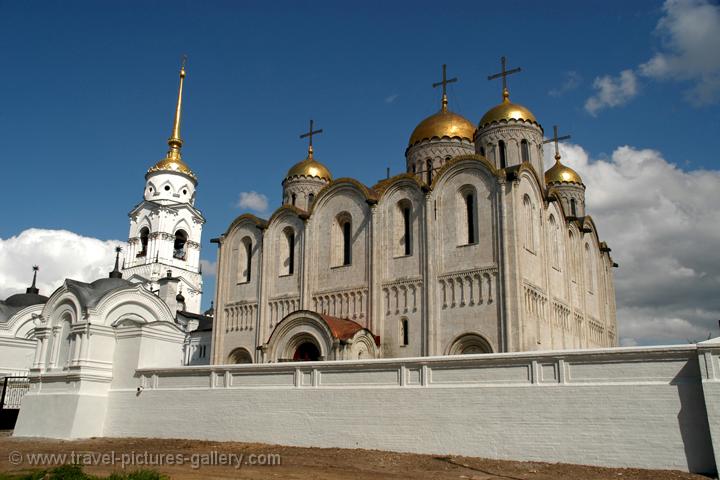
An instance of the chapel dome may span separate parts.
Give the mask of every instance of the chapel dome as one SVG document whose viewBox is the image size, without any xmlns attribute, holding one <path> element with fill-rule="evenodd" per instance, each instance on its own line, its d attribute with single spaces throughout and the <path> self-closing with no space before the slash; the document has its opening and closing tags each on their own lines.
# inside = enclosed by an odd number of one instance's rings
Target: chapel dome
<svg viewBox="0 0 720 480">
<path fill-rule="evenodd" d="M 42 304 L 47 303 L 48 297 L 34 293 L 23 293 L 19 294 L 15 294 L 7 298 L 4 302 L 6 305 L 14 307 L 25 307 L 38 304 Z"/>
<path fill-rule="evenodd" d="M 312 151 L 310 151 L 307 158 L 297 163 L 291 167 L 286 176 L 286 180 L 293 177 L 314 177 L 329 181 L 333 180 L 331 174 L 327 167 L 313 158 Z"/>
<path fill-rule="evenodd" d="M 580 176 L 576 171 L 560 162 L 560 158 L 556 156 L 556 162 L 549 170 L 545 172 L 545 181 L 547 185 L 558 183 L 570 183 L 583 184 L 582 180 Z"/>
<path fill-rule="evenodd" d="M 419 123 L 413 131 L 409 141 L 409 146 L 412 146 L 424 140 L 429 140 L 435 137 L 439 139 L 444 137 L 455 138 L 472 142 L 475 131 L 475 127 L 472 122 L 460 115 L 450 111 L 443 104 L 443 108 L 438 112 L 426 118 Z"/>
<path fill-rule="evenodd" d="M 503 99 L 502 103 L 490 109 L 482 118 L 479 123 L 479 128 L 483 128 L 488 125 L 498 122 L 511 120 L 524 121 L 539 124 L 531 111 L 524 106 L 510 102 L 507 90 L 503 93 Z"/>
</svg>

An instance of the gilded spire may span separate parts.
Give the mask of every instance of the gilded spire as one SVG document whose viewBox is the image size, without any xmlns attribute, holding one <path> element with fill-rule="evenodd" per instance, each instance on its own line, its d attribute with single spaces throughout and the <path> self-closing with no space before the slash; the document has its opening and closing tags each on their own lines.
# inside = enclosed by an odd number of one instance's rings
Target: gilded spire
<svg viewBox="0 0 720 480">
<path fill-rule="evenodd" d="M 182 62 L 179 74 L 180 79 L 179 84 L 177 101 L 172 131 L 168 142 L 169 148 L 166 157 L 149 169 L 147 174 L 163 171 L 168 171 L 181 173 L 196 181 L 196 175 L 182 160 L 181 150 L 183 143 L 180 133 L 182 106 L 182 100 L 184 79 L 186 75 L 185 67 L 187 56 L 184 56 Z"/>
<path fill-rule="evenodd" d="M 168 145 L 171 147 L 168 153 L 168 157 L 175 158 L 181 158 L 181 154 L 180 150 L 183 143 L 180 133 L 182 106 L 182 96 L 184 79 L 186 75 L 185 66 L 187 60 L 187 56 L 184 56 L 182 62 L 179 74 L 180 79 L 179 82 L 178 95 L 174 120 L 173 128 L 171 136 L 168 140 Z"/>
</svg>

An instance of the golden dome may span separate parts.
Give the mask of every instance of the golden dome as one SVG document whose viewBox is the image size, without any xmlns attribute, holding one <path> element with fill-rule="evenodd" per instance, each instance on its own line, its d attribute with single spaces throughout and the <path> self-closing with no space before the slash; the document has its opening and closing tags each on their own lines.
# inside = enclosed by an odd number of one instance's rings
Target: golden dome
<svg viewBox="0 0 720 480">
<path fill-rule="evenodd" d="M 174 158 L 173 159 L 171 153 L 167 157 L 161 160 L 148 170 L 146 174 L 152 174 L 152 173 L 165 171 L 179 173 L 183 174 L 195 180 L 197 180 L 195 173 L 187 166 L 180 157 Z"/>
<path fill-rule="evenodd" d="M 510 102 L 509 98 L 509 94 L 506 89 L 503 94 L 503 102 L 489 110 L 482 118 L 479 123 L 479 128 L 482 128 L 492 123 L 497 122 L 510 120 L 512 119 L 517 120 L 528 121 L 536 124 L 538 123 L 534 115 L 524 106 Z"/>
<path fill-rule="evenodd" d="M 412 133 L 409 142 L 409 146 L 413 146 L 420 141 L 446 137 L 453 138 L 458 138 L 472 142 L 475 130 L 475 126 L 468 120 L 462 116 L 448 110 L 445 99 L 442 110 L 426 118 L 418 124 Z"/>
<path fill-rule="evenodd" d="M 561 183 L 573 183 L 582 184 L 582 180 L 580 176 L 576 171 L 560 162 L 560 156 L 555 156 L 556 162 L 549 170 L 545 172 L 545 180 L 546 184 Z"/>
<path fill-rule="evenodd" d="M 322 164 L 314 159 L 312 150 L 310 149 L 307 158 L 291 167 L 286 176 L 286 178 L 303 176 L 308 177 L 315 177 L 329 181 L 331 181 L 332 177 L 330 171 Z"/>
</svg>

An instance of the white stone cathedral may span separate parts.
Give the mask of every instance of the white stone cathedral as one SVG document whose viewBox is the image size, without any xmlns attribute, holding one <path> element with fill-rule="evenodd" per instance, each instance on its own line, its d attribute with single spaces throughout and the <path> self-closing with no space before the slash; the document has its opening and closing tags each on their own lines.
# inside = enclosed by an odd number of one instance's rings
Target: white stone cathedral
<svg viewBox="0 0 720 480">
<path fill-rule="evenodd" d="M 555 164 L 546 171 L 543 158 L 544 130 L 530 110 L 510 101 L 503 60 L 503 101 L 490 109 L 476 124 L 448 109 L 445 73 L 440 111 L 421 121 L 411 134 L 406 152 L 406 173 L 367 186 L 352 178 L 333 179 L 329 170 L 315 158 L 310 124 L 308 157 L 291 167 L 282 182 L 284 203 L 266 220 L 250 214 L 240 215 L 215 242 L 219 245 L 212 364 L 302 360 L 376 358 L 617 346 L 616 312 L 610 249 L 600 239 L 593 219 L 586 214 L 585 187 L 579 174 L 561 163 L 555 130 Z"/>
</svg>

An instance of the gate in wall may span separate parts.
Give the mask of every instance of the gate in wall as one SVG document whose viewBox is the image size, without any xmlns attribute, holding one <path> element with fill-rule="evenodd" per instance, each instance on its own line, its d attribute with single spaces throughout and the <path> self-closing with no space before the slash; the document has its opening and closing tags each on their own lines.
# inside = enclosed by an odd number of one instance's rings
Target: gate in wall
<svg viewBox="0 0 720 480">
<path fill-rule="evenodd" d="M 22 398 L 26 394 L 29 389 L 29 378 L 22 376 L 11 376 L 2 378 L 2 390 L 0 394 L 0 430 L 10 430 L 14 428 L 18 415 Z"/>
</svg>

